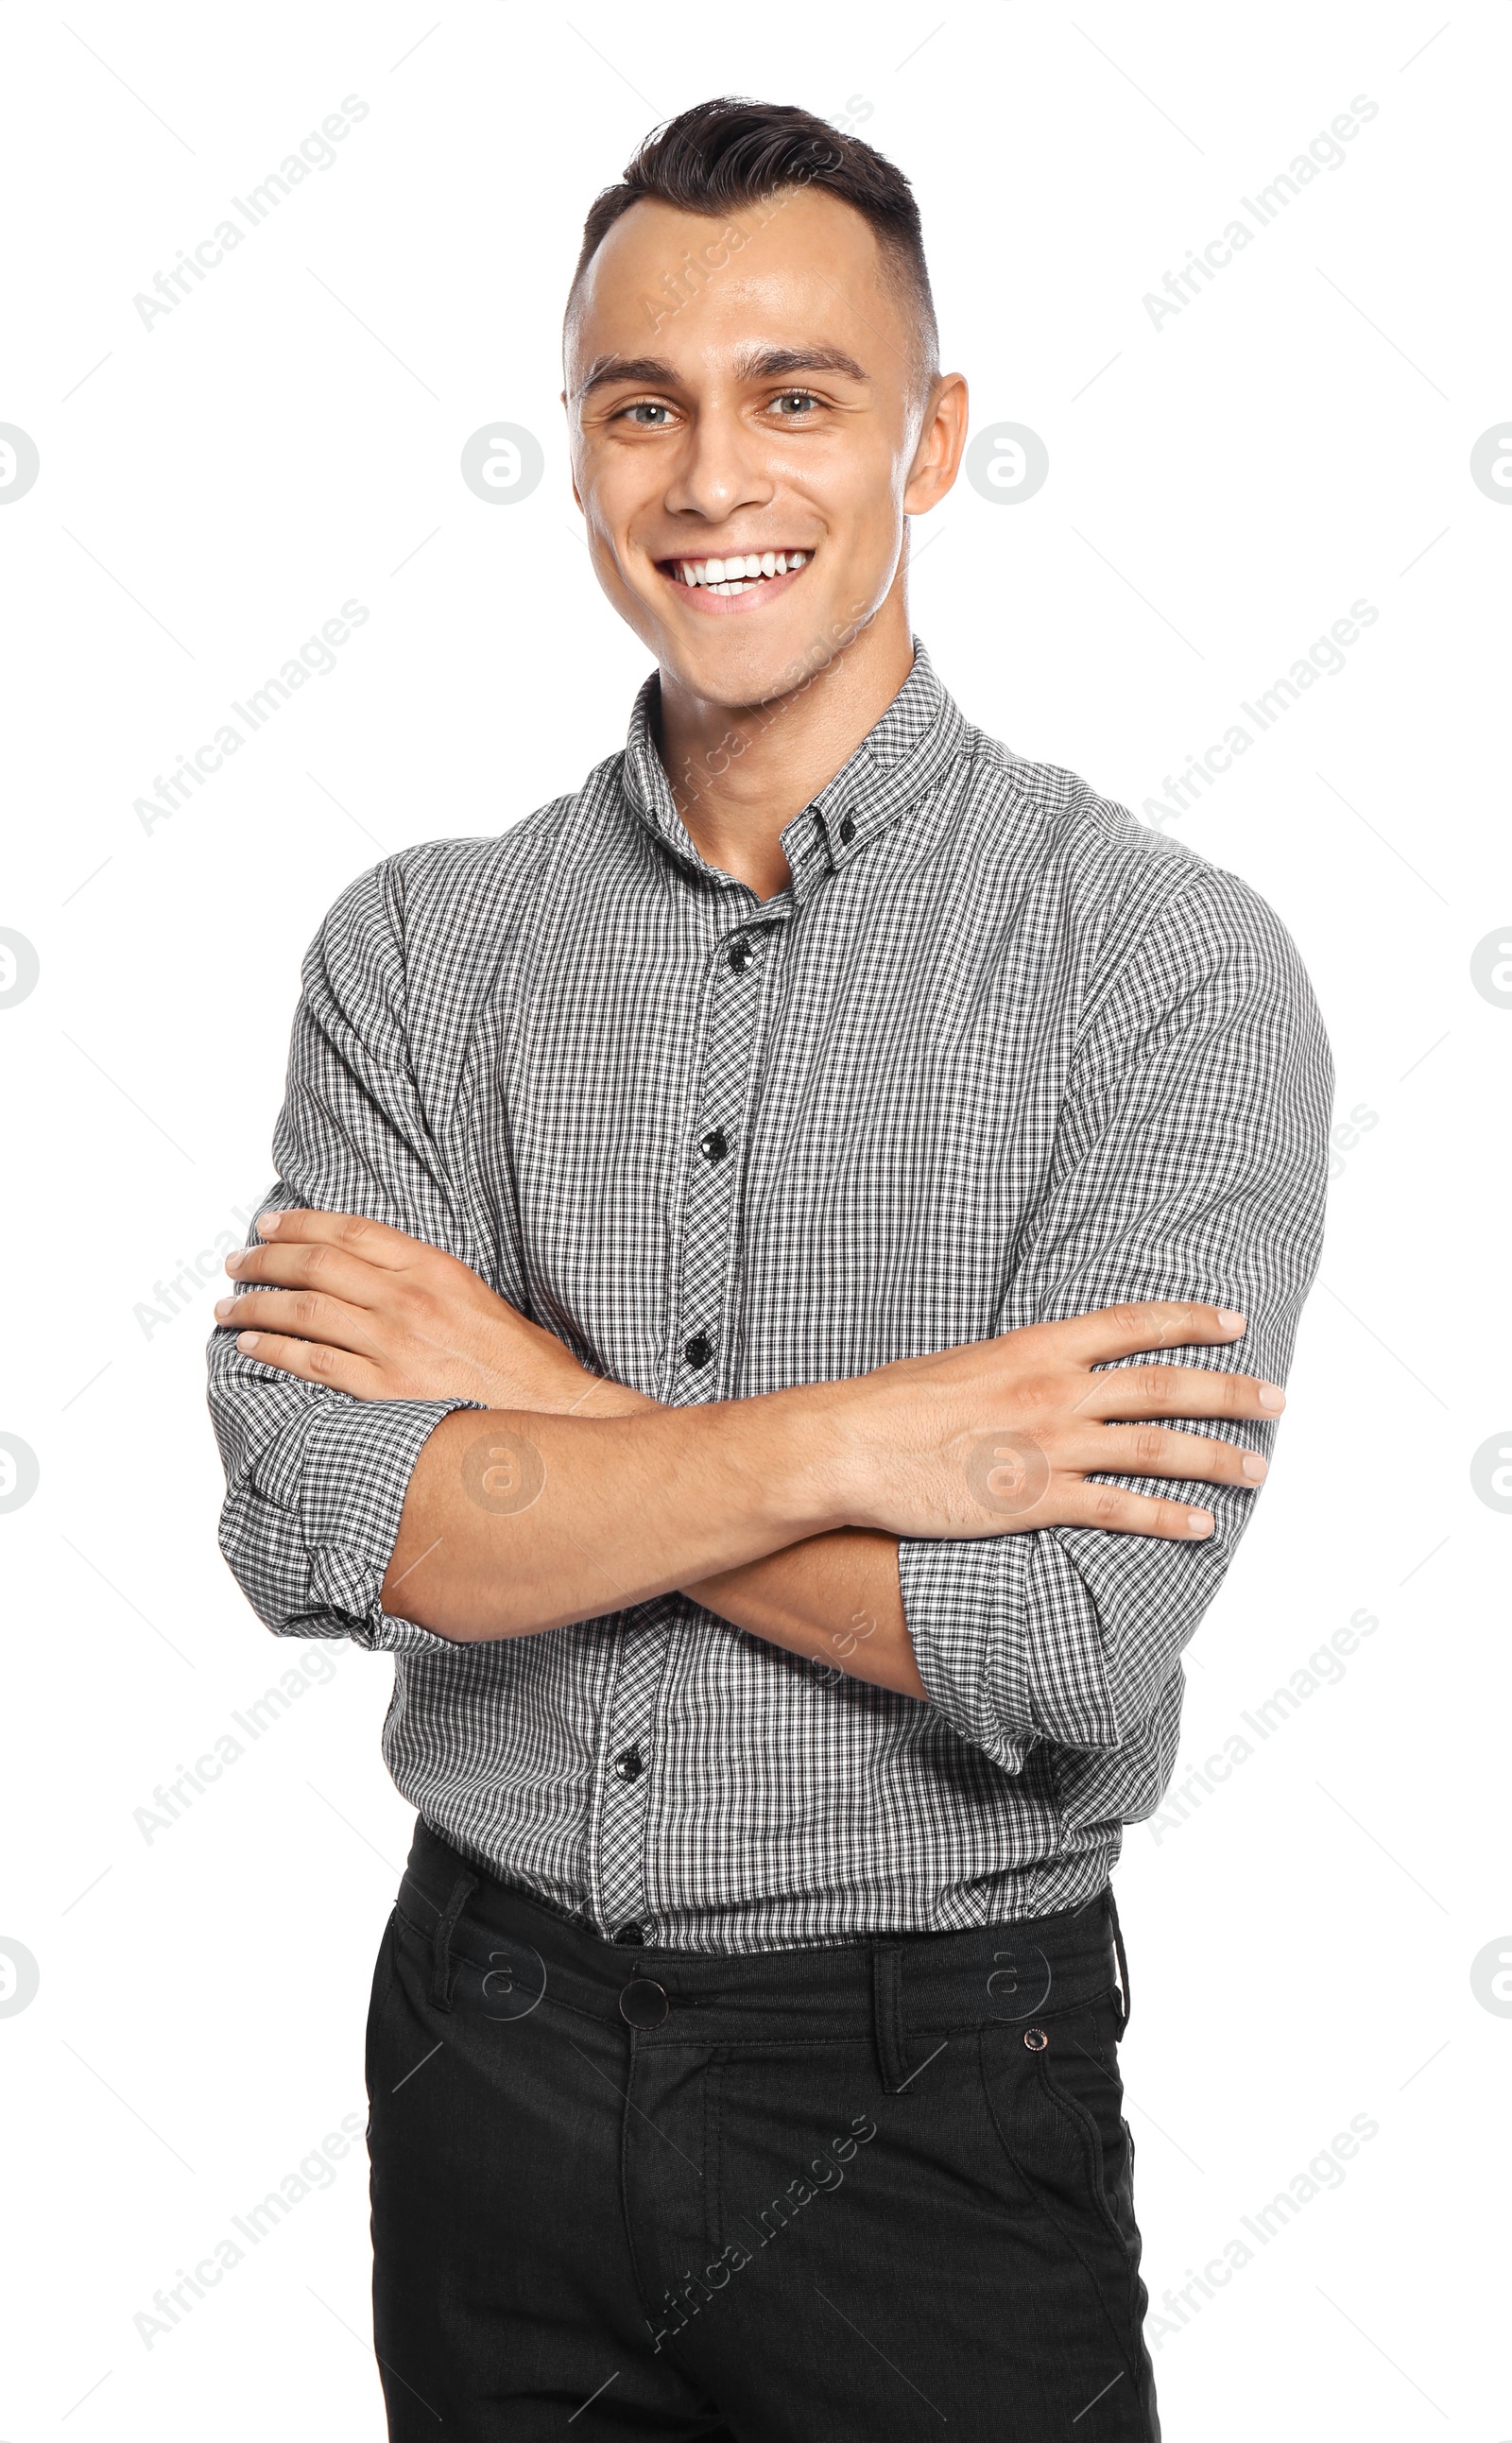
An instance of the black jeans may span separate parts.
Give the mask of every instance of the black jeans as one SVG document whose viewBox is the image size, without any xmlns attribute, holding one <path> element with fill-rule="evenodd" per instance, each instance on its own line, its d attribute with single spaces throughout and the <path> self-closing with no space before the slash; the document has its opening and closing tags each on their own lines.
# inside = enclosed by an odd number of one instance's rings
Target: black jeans
<svg viewBox="0 0 1512 2443">
<path fill-rule="evenodd" d="M 507 2443 L 631 2435 L 745 2443 L 855 2443 L 945 2434 L 965 2443 L 1158 2443 L 1116 2049 L 1128 1990 L 1110 1892 L 1081 1909 L 963 1934 L 889 1937 L 802 1950 L 716 1956 L 624 1949 L 491 1879 L 421 1825 L 376 1968 L 368 2037 L 376 2333 L 392 2435 L 402 2443 Z"/>
</svg>

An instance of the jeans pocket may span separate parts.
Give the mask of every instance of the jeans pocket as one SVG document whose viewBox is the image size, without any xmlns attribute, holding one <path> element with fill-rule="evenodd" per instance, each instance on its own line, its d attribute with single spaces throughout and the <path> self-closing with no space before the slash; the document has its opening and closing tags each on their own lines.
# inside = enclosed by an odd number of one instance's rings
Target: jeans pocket
<svg viewBox="0 0 1512 2443">
<path fill-rule="evenodd" d="M 1039 2234 L 1046 2293 L 1082 2351 L 1089 2377 L 1110 2342 L 1128 2379 L 1128 2408 L 1145 2443 L 1158 2436 L 1152 2367 L 1142 2332 L 1147 2298 L 1138 2271 L 1140 2242 L 1134 2213 L 1131 2150 L 1116 2064 L 1116 2011 L 1112 1991 L 1087 2006 L 1023 2023 L 990 2023 L 980 2030 L 982 2081 L 992 2124 L 1012 2176 L 1007 2209 Z"/>
<path fill-rule="evenodd" d="M 1116 2056 L 1116 2020 L 1112 2003 L 1097 2005 L 1046 2030 L 1052 2041 L 1035 2056 L 1041 2079 L 1047 2095 L 1079 2130 L 1086 2145 L 1092 2195 L 1110 2228 L 1131 2259 L 1138 2256 L 1139 2241 L 1134 2208 L 1132 2135 L 1122 2112 L 1123 2090 Z"/>
<path fill-rule="evenodd" d="M 1078 2252 L 1098 2254 L 1111 2240 L 1130 2269 L 1138 2260 L 1139 2237 L 1134 2213 L 1132 2140 L 1122 2112 L 1122 2086 L 1116 2062 L 1115 2004 L 1110 1994 L 1082 2009 L 1046 2017 L 1026 2027 L 988 2027 L 982 2030 L 983 2075 L 994 2125 L 1005 2153 L 1025 2188 Z"/>
</svg>

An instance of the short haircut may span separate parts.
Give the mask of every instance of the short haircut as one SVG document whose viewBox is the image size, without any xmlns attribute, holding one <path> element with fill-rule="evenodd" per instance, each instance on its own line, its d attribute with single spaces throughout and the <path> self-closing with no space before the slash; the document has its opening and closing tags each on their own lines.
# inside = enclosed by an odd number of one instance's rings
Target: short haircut
<svg viewBox="0 0 1512 2443">
<path fill-rule="evenodd" d="M 802 108 L 722 96 L 691 107 L 649 134 L 626 167 L 621 183 L 601 190 L 589 211 L 565 311 L 569 322 L 588 266 L 611 227 L 636 203 L 652 199 L 712 218 L 767 200 L 784 189 L 817 186 L 852 206 L 870 225 L 885 261 L 907 290 L 919 334 L 919 372 L 930 381 L 938 372 L 938 332 L 918 211 L 908 177 L 878 151 Z"/>
</svg>

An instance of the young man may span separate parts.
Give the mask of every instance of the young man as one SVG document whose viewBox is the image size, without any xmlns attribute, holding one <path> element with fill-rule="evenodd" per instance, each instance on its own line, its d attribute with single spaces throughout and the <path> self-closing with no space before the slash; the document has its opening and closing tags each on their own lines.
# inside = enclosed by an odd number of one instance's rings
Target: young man
<svg viewBox="0 0 1512 2443">
<path fill-rule="evenodd" d="M 1109 1882 L 1124 1822 L 1153 1810 L 1173 1769 L 1186 1644 L 1218 1588 L 1264 1466 L 1320 1228 L 1332 1071 L 1314 1001 L 1288 934 L 1246 884 L 968 724 L 909 631 L 908 525 L 950 489 L 966 438 L 966 384 L 941 372 L 916 209 L 895 168 L 802 112 L 718 101 L 673 120 L 594 205 L 566 313 L 564 394 L 577 496 L 599 581 L 655 657 L 621 754 L 503 837 L 424 843 L 362 875 L 332 909 L 305 964 L 271 1191 L 212 1346 L 212 1405 L 229 1480 L 222 1548 L 276 1634 L 350 1637 L 396 1658 L 386 1760 L 421 1821 L 375 1978 L 368 2048 L 377 2344 L 394 2436 L 864 2437 L 1155 2437 L 1117 2048 L 1129 2000 Z"/>
</svg>

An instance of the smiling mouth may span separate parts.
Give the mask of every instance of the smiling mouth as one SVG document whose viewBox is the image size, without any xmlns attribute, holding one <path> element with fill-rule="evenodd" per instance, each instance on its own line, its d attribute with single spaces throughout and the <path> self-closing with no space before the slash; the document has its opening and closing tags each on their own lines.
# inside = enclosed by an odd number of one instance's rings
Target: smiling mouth
<svg viewBox="0 0 1512 2443">
<path fill-rule="evenodd" d="M 660 561 L 658 565 L 673 581 L 728 597 L 756 591 L 775 579 L 791 576 L 802 570 L 813 554 L 806 550 L 770 551 L 696 560 L 678 558 Z"/>
</svg>

